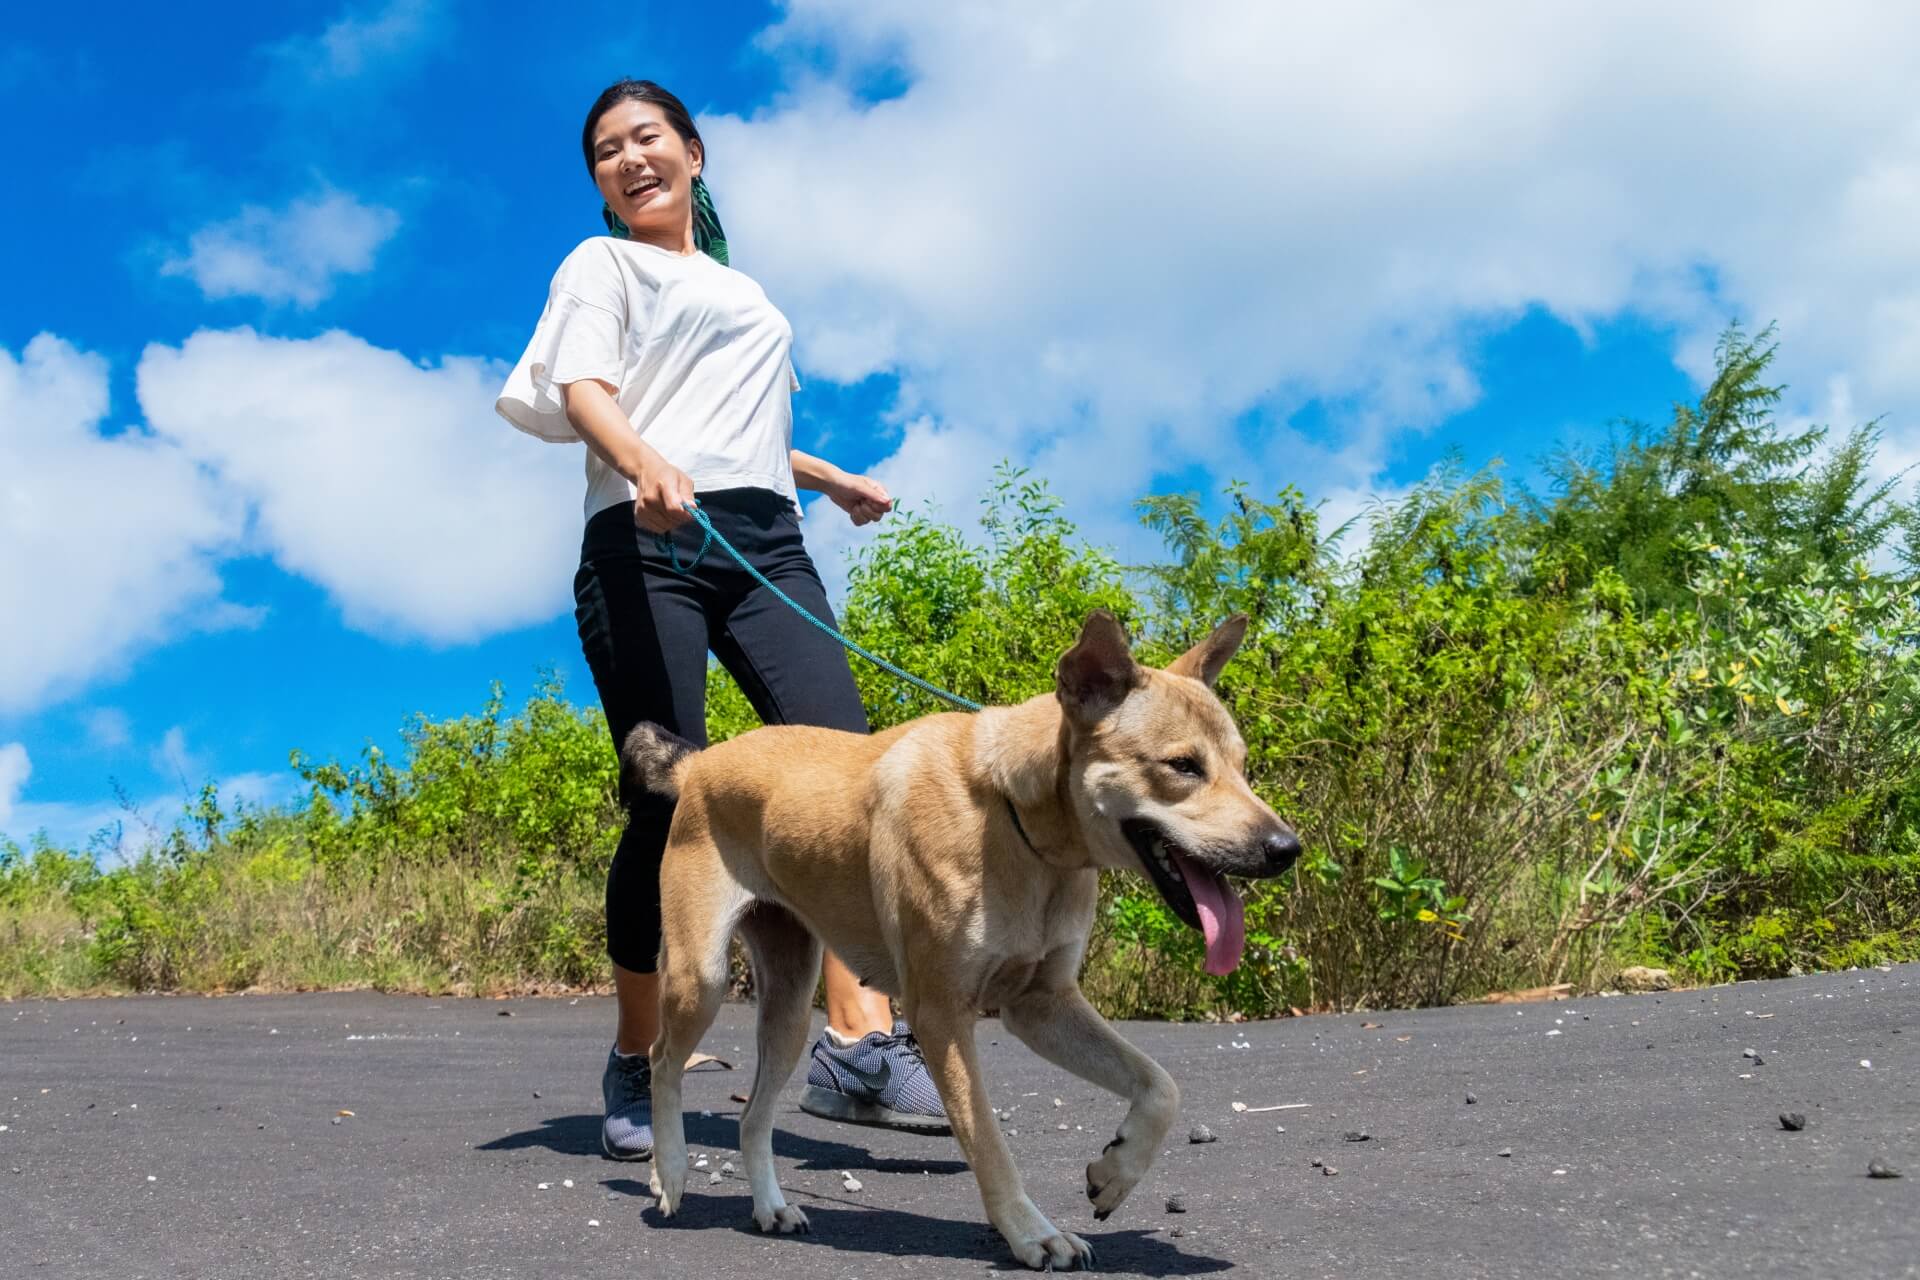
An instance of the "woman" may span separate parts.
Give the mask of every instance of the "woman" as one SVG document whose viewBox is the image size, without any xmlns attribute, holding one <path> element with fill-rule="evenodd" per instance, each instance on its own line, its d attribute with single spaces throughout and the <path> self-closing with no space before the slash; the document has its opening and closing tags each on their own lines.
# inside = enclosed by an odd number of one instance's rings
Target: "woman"
<svg viewBox="0 0 1920 1280">
<path fill-rule="evenodd" d="M 588 238 L 562 261 L 537 330 L 495 406 L 515 426 L 547 441 L 587 443 L 586 528 L 575 586 L 578 629 L 616 747 L 639 721 L 652 720 L 697 743 L 705 743 L 705 668 L 711 648 L 766 721 L 869 731 L 844 652 L 717 551 L 697 559 L 702 535 L 684 508 L 691 499 L 759 570 L 819 618 L 832 615 L 798 529 L 796 489 L 822 491 L 859 526 L 880 519 L 893 505 L 883 485 L 791 448 L 791 328 L 754 281 L 727 266 L 724 239 L 703 182 L 704 144 L 680 99 L 649 81 L 622 80 L 602 93 L 587 117 L 582 146 L 612 236 Z M 608 942 L 617 992 L 618 1027 L 603 1075 L 603 1149 L 611 1159 L 646 1159 L 652 1149 L 649 1049 L 658 1029 L 659 868 L 672 811 L 670 801 L 630 796 L 629 818 L 609 872 L 606 903 Z M 816 1115 L 890 1127 L 946 1131 L 946 1117 L 908 1027 L 894 1023 L 886 996 L 865 990 L 837 958 L 826 959 L 828 1027 L 814 1047 L 803 1108 Z"/>
</svg>

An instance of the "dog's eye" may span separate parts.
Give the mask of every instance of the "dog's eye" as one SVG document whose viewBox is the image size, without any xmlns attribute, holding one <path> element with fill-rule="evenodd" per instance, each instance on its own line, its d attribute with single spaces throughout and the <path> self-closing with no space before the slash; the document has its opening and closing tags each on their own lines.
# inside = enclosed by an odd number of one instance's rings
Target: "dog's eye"
<svg viewBox="0 0 1920 1280">
<path fill-rule="evenodd" d="M 1163 763 L 1174 772 L 1197 778 L 1204 777 L 1204 771 L 1200 762 L 1195 757 L 1183 755 L 1167 759 Z"/>
</svg>

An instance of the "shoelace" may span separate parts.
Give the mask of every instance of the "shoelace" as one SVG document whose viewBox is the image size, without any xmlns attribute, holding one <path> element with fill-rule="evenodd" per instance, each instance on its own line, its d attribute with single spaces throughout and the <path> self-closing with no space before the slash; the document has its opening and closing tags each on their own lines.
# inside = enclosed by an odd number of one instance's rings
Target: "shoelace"
<svg viewBox="0 0 1920 1280">
<path fill-rule="evenodd" d="M 645 1055 L 636 1055 L 630 1058 L 616 1054 L 614 1058 L 615 1071 L 625 1080 L 643 1086 L 650 1085 L 651 1068 L 649 1058 Z"/>
<path fill-rule="evenodd" d="M 899 1047 L 912 1063 L 925 1067 L 924 1054 L 914 1035 L 909 1032 L 903 1035 L 895 1036 L 891 1035 L 886 1038 L 885 1044 Z"/>
</svg>

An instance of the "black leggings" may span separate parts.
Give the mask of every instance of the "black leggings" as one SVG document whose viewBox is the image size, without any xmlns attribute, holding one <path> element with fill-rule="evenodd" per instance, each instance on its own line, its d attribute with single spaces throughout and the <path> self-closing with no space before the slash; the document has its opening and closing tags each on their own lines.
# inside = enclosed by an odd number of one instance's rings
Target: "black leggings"
<svg viewBox="0 0 1920 1280">
<path fill-rule="evenodd" d="M 675 571 L 650 534 L 634 525 L 631 503 L 602 510 L 588 521 L 575 585 L 576 617 L 581 640 L 616 748 L 639 722 L 652 721 L 687 739 L 705 746 L 705 683 L 709 649 L 735 678 L 764 722 L 821 726 L 865 733 L 869 725 L 842 647 L 780 602 L 716 545 L 684 576 Z M 607 951 L 614 963 L 632 972 L 655 972 L 660 939 L 659 869 L 673 810 L 673 801 L 649 795 L 623 795 L 630 813 L 609 872 L 606 895 Z M 742 488 L 700 494 L 700 505 L 716 527 L 763 574 L 822 621 L 835 625 L 820 579 L 804 548 L 796 510 L 784 496 L 768 489 Z M 691 522 L 676 530 L 673 541 L 682 566 L 694 560 L 703 531 Z"/>
</svg>

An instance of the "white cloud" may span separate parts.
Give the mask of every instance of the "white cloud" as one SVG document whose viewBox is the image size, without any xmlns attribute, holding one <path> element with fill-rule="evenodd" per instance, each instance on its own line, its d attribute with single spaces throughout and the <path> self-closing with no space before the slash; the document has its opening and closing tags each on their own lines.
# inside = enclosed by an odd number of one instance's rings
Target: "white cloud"
<svg viewBox="0 0 1920 1280">
<path fill-rule="evenodd" d="M 87 711 L 83 717 L 89 744 L 98 749 L 113 750 L 126 746 L 131 740 L 131 722 L 127 713 L 118 707 L 99 707 Z"/>
<path fill-rule="evenodd" d="M 154 771 L 190 790 L 197 787 L 205 768 L 205 756 L 188 750 L 184 729 L 176 724 L 165 731 L 160 742 L 149 754 L 149 761 Z"/>
<path fill-rule="evenodd" d="M 268 48 L 269 55 L 281 66 L 319 84 L 356 79 L 404 61 L 422 51 L 437 29 L 441 6 L 436 0 L 392 0 L 381 7 L 356 9 L 331 22 L 319 35 L 292 37 Z"/>
<path fill-rule="evenodd" d="M 255 513 L 255 537 L 282 568 L 325 587 L 352 626 L 385 634 L 455 643 L 550 618 L 566 604 L 578 547 L 583 449 L 539 445 L 499 420 L 492 407 L 507 368 L 495 361 L 449 356 L 430 366 L 339 331 L 304 340 L 277 339 L 244 328 L 196 333 L 180 346 L 150 345 L 136 375 L 141 406 L 154 431 L 203 463 Z"/>
<path fill-rule="evenodd" d="M 267 301 L 313 307 L 331 295 L 337 277 L 370 272 L 378 249 L 399 229 L 399 215 L 386 207 L 364 204 L 345 192 L 327 192 L 314 197 L 297 199 L 278 211 L 248 204 L 235 218 L 204 227 L 192 235 L 186 255 L 170 257 L 160 266 L 161 275 L 190 277 L 207 298 L 257 297 Z"/>
<path fill-rule="evenodd" d="M 837 380 L 890 370 L 901 377 L 903 439 L 877 472 L 898 492 L 968 511 L 1000 455 L 1038 463 L 1092 533 L 1126 544 L 1133 499 L 1155 472 L 1202 466 L 1217 476 L 1353 496 L 1379 486 L 1401 433 L 1428 428 L 1478 397 L 1468 358 L 1478 337 L 1537 305 L 1578 328 L 1629 312 L 1677 331 L 1681 366 L 1695 372 L 1729 316 L 1782 323 L 1782 374 L 1810 405 L 1841 375 L 1861 413 L 1894 415 L 1895 455 L 1920 434 L 1920 97 L 1920 10 L 1772 5 L 1541 7 L 1532 4 L 1216 5 L 1202 20 L 1178 6 L 900 6 L 861 0 L 800 0 L 762 43 L 795 71 L 788 92 L 765 113 L 703 119 L 713 180 L 737 260 L 794 319 L 804 369 Z M 1287 415 L 1315 397 L 1330 407 L 1336 445 L 1308 443 L 1284 427 Z M 878 60 L 899 60 L 908 89 L 876 105 L 855 98 Z M 831 517 L 808 531 L 827 550 L 853 536 Z M 1265 420 L 1251 449 L 1233 419 L 1252 412 Z"/>
<path fill-rule="evenodd" d="M 30 757 L 23 743 L 14 742 L 0 745 L 0 831 L 6 831 L 13 818 L 15 806 L 32 772 Z"/>
<path fill-rule="evenodd" d="M 204 628 L 221 592 L 216 557 L 241 535 L 241 511 L 177 445 L 133 428 L 108 436 L 100 430 L 109 408 L 107 362 L 51 334 L 40 334 L 17 356 L 0 346 L 0 546 L 0 619 L 0 713 L 27 710 L 118 667 L 128 656 L 190 628 Z"/>
</svg>

